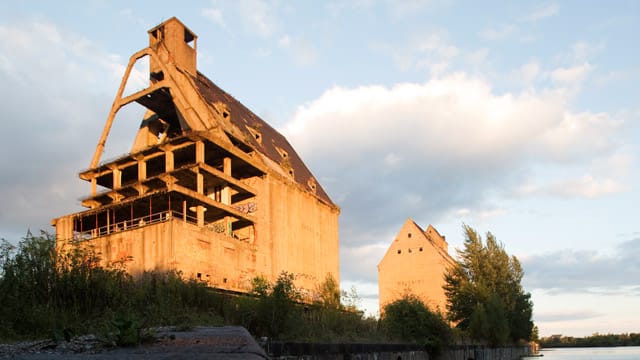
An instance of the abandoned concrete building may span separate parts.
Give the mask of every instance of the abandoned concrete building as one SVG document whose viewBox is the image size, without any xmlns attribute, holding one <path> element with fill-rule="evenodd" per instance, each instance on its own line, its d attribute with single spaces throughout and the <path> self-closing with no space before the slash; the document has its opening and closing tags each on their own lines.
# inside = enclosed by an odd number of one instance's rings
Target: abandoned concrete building
<svg viewBox="0 0 640 360">
<path fill-rule="evenodd" d="M 78 175 L 91 184 L 91 194 L 81 201 L 86 210 L 54 219 L 58 247 L 71 243 L 93 245 L 104 264 L 124 262 L 128 271 L 136 273 L 148 270 L 181 270 L 184 277 L 195 278 L 222 289 L 246 292 L 253 277 L 260 275 L 273 282 L 283 270 L 296 275 L 296 285 L 310 290 L 330 273 L 339 282 L 338 218 L 340 211 L 283 135 L 278 132 L 196 69 L 197 36 L 176 18 L 171 18 L 148 31 L 150 45 L 131 56 L 89 168 Z M 142 105 L 146 111 L 129 154 L 104 163 L 99 163 L 114 119 L 120 109 L 134 103 Z M 149 66 L 149 83 L 145 89 L 125 95 L 124 90 L 136 63 L 146 56 Z"/>
<path fill-rule="evenodd" d="M 444 236 L 440 235 L 434 227 L 429 225 L 426 232 L 411 219 L 407 219 L 378 265 L 379 304 L 381 315 L 385 305 L 401 298 L 406 295 L 413 295 L 418 297 L 433 311 L 446 311 L 446 297 L 443 289 L 445 272 L 455 262 L 448 252 L 448 245 Z"/>
</svg>

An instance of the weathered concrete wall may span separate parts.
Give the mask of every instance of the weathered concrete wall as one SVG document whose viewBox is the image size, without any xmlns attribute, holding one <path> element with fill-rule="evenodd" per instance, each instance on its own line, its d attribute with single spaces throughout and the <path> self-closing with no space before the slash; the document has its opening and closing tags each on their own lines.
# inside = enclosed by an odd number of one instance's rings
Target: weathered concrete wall
<svg viewBox="0 0 640 360">
<path fill-rule="evenodd" d="M 330 274 L 339 282 L 339 254 L 338 221 L 339 210 L 320 201 L 313 195 L 299 189 L 297 185 L 282 175 L 274 173 L 244 181 L 257 190 L 257 196 L 249 200 L 256 203 L 256 211 L 252 214 L 256 219 L 256 224 L 243 229 L 240 237 L 217 232 L 208 226 L 200 227 L 175 217 L 151 224 L 140 225 L 136 222 L 136 228 L 124 229 L 89 240 L 85 245 L 93 245 L 106 266 L 120 261 L 125 264 L 127 270 L 134 274 L 144 271 L 178 269 L 185 277 L 202 280 L 213 286 L 234 291 L 247 291 L 254 276 L 262 275 L 273 282 L 283 270 L 296 275 L 296 285 L 311 291 Z M 71 216 L 56 219 L 57 237 L 61 243 L 72 237 Z"/>
<path fill-rule="evenodd" d="M 188 278 L 199 279 L 215 287 L 238 291 L 246 291 L 250 286 L 251 279 L 255 277 L 257 264 L 254 245 L 211 230 L 177 220 L 174 220 L 172 236 L 171 240 L 175 249 L 175 262 L 173 267 L 182 271 L 184 276 Z"/>
<path fill-rule="evenodd" d="M 99 255 L 104 266 L 111 265 L 119 262 L 125 264 L 127 270 L 132 273 L 137 273 L 154 270 L 165 271 L 171 268 L 171 263 L 175 258 L 174 248 L 170 240 L 172 232 L 172 221 L 167 221 L 112 234 L 108 236 L 99 237 L 89 242 L 81 243 L 84 245 L 94 246 L 95 251 Z"/>
<path fill-rule="evenodd" d="M 277 175 L 269 177 L 266 186 L 264 199 L 268 199 L 269 208 L 266 221 L 259 221 L 258 228 L 258 234 L 267 233 L 271 239 L 272 249 L 270 256 L 272 264 L 272 271 L 271 275 L 274 279 L 283 271 L 295 274 L 297 278 L 296 285 L 313 290 L 317 284 L 323 281 L 329 272 L 339 283 L 338 211 L 322 203 L 315 197 L 298 189 L 296 185 L 279 179 Z"/>
</svg>

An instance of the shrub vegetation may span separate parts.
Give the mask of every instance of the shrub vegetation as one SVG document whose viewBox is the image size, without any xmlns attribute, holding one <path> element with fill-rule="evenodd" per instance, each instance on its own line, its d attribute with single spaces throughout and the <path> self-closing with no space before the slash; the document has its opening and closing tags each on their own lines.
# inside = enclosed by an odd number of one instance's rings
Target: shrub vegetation
<svg viewBox="0 0 640 360">
<path fill-rule="evenodd" d="M 0 243 L 0 324 L 0 339 L 11 340 L 51 337 L 62 340 L 75 334 L 96 333 L 120 345 L 137 344 L 144 336 L 144 329 L 156 326 L 173 325 L 185 329 L 198 325 L 220 326 L 229 324 L 245 326 L 254 336 L 280 340 L 311 341 L 375 341 L 379 339 L 377 319 L 366 317 L 354 307 L 341 305 L 341 294 L 336 280 L 329 276 L 319 285 L 315 292 L 304 299 L 302 293 L 294 285 L 295 276 L 284 271 L 273 284 L 260 277 L 253 279 L 251 292 L 245 296 L 220 291 L 195 280 L 186 280 L 177 272 L 148 272 L 132 277 L 121 263 L 107 268 L 100 266 L 98 254 L 90 247 L 77 246 L 57 252 L 54 237 L 44 232 L 38 237 L 29 233 L 16 247 L 4 240 Z"/>
<path fill-rule="evenodd" d="M 295 287 L 295 275 L 283 271 L 273 284 L 262 277 L 254 277 L 249 294 L 241 295 L 210 288 L 201 281 L 184 279 L 179 272 L 145 272 L 134 277 L 127 273 L 124 263 L 116 263 L 109 267 L 100 267 L 100 258 L 93 248 L 84 243 L 57 251 L 54 236 L 42 232 L 38 237 L 28 233 L 16 247 L 2 238 L 0 247 L 0 340 L 47 338 L 68 340 L 75 335 L 93 333 L 116 345 L 134 345 L 143 341 L 149 328 L 172 325 L 184 330 L 194 326 L 241 325 L 258 338 L 300 342 L 383 343 L 388 342 L 422 344 L 434 354 L 454 341 L 454 333 L 442 314 L 433 312 L 415 296 L 407 296 L 385 306 L 381 320 L 366 316 L 358 308 L 359 298 L 354 288 L 349 292 L 340 292 L 338 282 L 329 275 L 310 294 Z M 449 298 L 449 320 L 457 324 L 463 334 L 470 334 L 474 339 L 499 344 L 518 339 L 527 339 L 531 334 L 531 305 L 528 294 L 523 292 L 519 282 L 523 274 L 517 259 L 509 257 L 492 236 L 488 236 L 486 248 L 472 229 L 465 227 L 468 237 L 461 255 L 462 259 L 447 276 L 446 292 Z"/>
</svg>

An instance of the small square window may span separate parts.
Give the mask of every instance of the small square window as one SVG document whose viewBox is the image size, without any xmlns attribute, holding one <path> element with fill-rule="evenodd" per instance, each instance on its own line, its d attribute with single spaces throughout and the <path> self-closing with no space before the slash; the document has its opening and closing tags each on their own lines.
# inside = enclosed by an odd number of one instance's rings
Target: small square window
<svg viewBox="0 0 640 360">
<path fill-rule="evenodd" d="M 401 254 L 401 250 L 397 250 L 397 254 Z"/>
</svg>

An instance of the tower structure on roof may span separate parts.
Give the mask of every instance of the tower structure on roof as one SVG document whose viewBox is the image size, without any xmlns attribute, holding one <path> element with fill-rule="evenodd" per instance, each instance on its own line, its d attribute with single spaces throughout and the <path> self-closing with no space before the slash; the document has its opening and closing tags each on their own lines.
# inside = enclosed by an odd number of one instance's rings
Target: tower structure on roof
<svg viewBox="0 0 640 360">
<path fill-rule="evenodd" d="M 197 70 L 197 36 L 175 17 L 149 30 L 149 46 L 132 54 L 89 167 L 80 173 L 80 178 L 91 184 L 90 195 L 81 200 L 87 210 L 53 219 L 58 247 L 71 243 L 93 245 L 100 255 L 103 263 L 125 262 L 129 272 L 136 273 L 148 270 L 180 270 L 187 277 L 196 278 L 223 289 L 246 292 L 253 277 L 261 275 L 273 281 L 282 270 L 295 274 L 300 286 L 311 289 L 329 274 L 339 281 L 338 241 L 338 218 L 340 211 L 283 135 L 278 132 Z M 129 154 L 105 163 L 99 161 L 118 110 L 133 103 L 144 106 L 146 111 Z M 144 57 L 149 57 L 149 84 L 144 89 L 125 96 L 124 90 L 135 64 Z"/>
<path fill-rule="evenodd" d="M 414 295 L 424 302 L 432 311 L 446 311 L 446 296 L 443 288 L 445 272 L 454 264 L 454 260 L 448 253 L 448 245 L 444 237 L 430 224 L 425 231 L 409 217 L 405 222 L 388 249 L 378 266 L 379 304 L 381 314 L 383 312 L 384 306 L 407 295 Z"/>
</svg>

